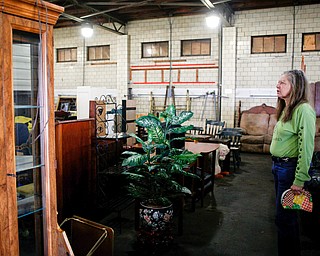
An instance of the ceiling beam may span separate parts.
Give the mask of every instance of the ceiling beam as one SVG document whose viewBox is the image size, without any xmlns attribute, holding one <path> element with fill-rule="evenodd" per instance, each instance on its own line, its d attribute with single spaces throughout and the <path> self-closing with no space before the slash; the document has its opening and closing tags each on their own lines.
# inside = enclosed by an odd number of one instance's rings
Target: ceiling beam
<svg viewBox="0 0 320 256">
<path fill-rule="evenodd" d="M 181 2 L 173 2 L 155 3 L 151 2 L 146 5 L 153 6 L 182 6 L 200 7 L 204 5 L 200 3 Z M 85 4 L 89 5 L 100 6 L 120 6 L 129 5 L 133 3 L 131 2 L 88 2 Z"/>
<path fill-rule="evenodd" d="M 94 24 L 98 26 L 100 26 L 99 27 L 109 31 L 118 34 L 122 35 L 126 34 L 122 32 L 119 30 L 123 27 L 120 23 L 120 27 L 117 28 L 116 24 L 114 23 L 112 23 L 113 27 L 113 29 L 105 26 L 106 25 L 100 24 Z M 80 23 L 85 22 L 85 19 L 79 18 L 75 16 L 66 13 L 62 13 L 61 16 L 62 16 L 69 19 Z"/>
<path fill-rule="evenodd" d="M 130 4 L 115 8 L 102 11 L 98 11 L 94 13 L 83 16 L 82 18 L 87 18 L 99 15 L 104 14 L 108 12 L 116 11 L 121 9 L 135 7 L 145 5 L 149 3 L 151 1 L 149 0 L 146 0 L 144 1 L 132 3 L 130 3 Z"/>
<path fill-rule="evenodd" d="M 98 13 L 100 11 L 96 9 L 85 4 L 80 4 L 77 0 L 73 0 L 71 1 L 75 4 L 74 5 L 87 10 L 94 13 Z M 126 24 L 126 22 L 122 21 L 107 14 L 103 13 L 99 14 L 102 15 L 106 18 L 109 19 L 110 22 L 116 22 L 122 25 L 123 26 L 127 25 Z M 83 18 L 82 16 L 81 18 Z"/>
</svg>

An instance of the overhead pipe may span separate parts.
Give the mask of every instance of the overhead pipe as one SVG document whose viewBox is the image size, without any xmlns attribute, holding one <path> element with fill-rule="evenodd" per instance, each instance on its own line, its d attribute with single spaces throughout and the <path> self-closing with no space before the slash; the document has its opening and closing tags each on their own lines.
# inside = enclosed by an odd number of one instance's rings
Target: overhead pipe
<svg viewBox="0 0 320 256">
<path fill-rule="evenodd" d="M 218 116 L 216 112 L 216 117 L 219 122 L 221 119 L 221 114 L 222 94 L 222 47 L 223 43 L 222 28 L 222 23 L 220 23 L 219 26 L 219 30 L 218 34 L 219 40 L 219 54 L 218 67 L 219 65 L 218 74 L 218 86 L 217 90 L 218 94 L 217 93 L 218 101 Z"/>
<path fill-rule="evenodd" d="M 294 67 L 294 63 L 295 51 L 295 40 L 296 24 L 296 7 L 294 4 L 293 9 L 293 31 L 292 35 L 293 34 L 292 44 L 292 48 L 291 65 L 291 69 L 295 68 Z"/>
</svg>

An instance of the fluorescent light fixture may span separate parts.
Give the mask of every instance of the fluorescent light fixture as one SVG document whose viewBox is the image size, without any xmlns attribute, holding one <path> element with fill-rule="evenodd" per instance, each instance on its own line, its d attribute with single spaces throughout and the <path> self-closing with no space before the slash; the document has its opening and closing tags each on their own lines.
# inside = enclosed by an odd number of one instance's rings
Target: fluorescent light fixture
<svg viewBox="0 0 320 256">
<path fill-rule="evenodd" d="M 86 37 L 87 38 L 91 37 L 93 34 L 93 25 L 89 23 L 83 23 L 81 26 L 81 32 L 82 36 Z"/>
<path fill-rule="evenodd" d="M 211 15 L 206 17 L 206 23 L 209 28 L 216 28 L 218 27 L 220 23 L 220 19 L 217 15 L 213 14 Z"/>
<path fill-rule="evenodd" d="M 214 7 L 214 6 L 210 0 L 201 0 L 202 3 L 209 9 L 213 9 Z"/>
</svg>

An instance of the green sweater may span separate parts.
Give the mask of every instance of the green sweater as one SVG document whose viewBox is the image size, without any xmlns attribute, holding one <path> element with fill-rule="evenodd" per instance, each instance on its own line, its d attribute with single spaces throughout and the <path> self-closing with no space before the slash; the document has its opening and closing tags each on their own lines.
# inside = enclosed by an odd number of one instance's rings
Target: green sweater
<svg viewBox="0 0 320 256">
<path fill-rule="evenodd" d="M 270 150 L 272 155 L 278 157 L 298 157 L 298 160 L 293 184 L 299 186 L 304 186 L 304 182 L 310 180 L 310 177 L 308 173 L 314 149 L 315 125 L 315 112 L 309 104 L 303 103 L 295 108 L 291 120 L 285 123 L 280 120 L 277 123 L 274 129 Z"/>
</svg>

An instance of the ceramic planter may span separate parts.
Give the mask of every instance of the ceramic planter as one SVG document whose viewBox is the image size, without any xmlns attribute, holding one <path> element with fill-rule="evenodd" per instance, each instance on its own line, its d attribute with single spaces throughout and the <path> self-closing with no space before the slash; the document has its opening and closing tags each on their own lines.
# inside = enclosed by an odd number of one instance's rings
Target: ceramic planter
<svg viewBox="0 0 320 256">
<path fill-rule="evenodd" d="M 172 205 L 166 207 L 162 207 L 150 206 L 141 202 L 139 211 L 140 221 L 140 229 L 137 236 L 139 245 L 144 247 L 153 248 L 163 247 L 168 246 L 172 243 L 173 239 L 173 209 Z"/>
</svg>

